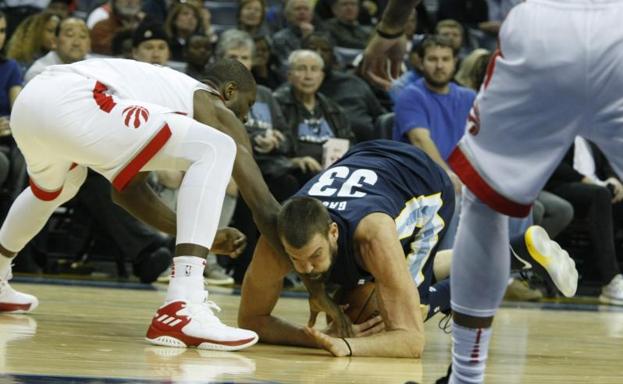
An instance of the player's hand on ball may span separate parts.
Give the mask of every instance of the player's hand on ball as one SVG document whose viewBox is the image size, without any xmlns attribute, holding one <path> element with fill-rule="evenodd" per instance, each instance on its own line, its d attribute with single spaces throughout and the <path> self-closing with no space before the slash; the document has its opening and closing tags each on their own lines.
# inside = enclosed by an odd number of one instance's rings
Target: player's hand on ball
<svg viewBox="0 0 623 384">
<path fill-rule="evenodd" d="M 227 227 L 217 230 L 211 251 L 217 254 L 226 255 L 236 259 L 243 251 L 246 247 L 247 240 L 245 235 L 235 228 Z"/>
<path fill-rule="evenodd" d="M 358 324 L 352 324 L 353 337 L 363 337 L 368 336 L 379 333 L 385 330 L 385 325 L 382 316 L 378 315 Z M 334 322 L 330 321 L 328 328 L 322 332 L 332 337 L 339 337 L 338 333 L 334 327 Z"/>
</svg>

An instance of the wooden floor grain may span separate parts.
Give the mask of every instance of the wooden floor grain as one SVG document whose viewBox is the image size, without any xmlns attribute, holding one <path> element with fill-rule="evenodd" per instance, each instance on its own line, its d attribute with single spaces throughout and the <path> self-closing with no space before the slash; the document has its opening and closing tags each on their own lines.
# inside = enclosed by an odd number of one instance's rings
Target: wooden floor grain
<svg viewBox="0 0 623 384">
<path fill-rule="evenodd" d="M 15 284 L 20 290 L 37 295 L 42 303 L 33 315 L 0 315 L 0 382 L 28 382 L 35 377 L 39 380 L 54 376 L 76 377 L 77 382 L 99 382 L 106 378 L 121 378 L 120 382 L 154 381 L 161 382 L 260 382 L 283 383 L 403 383 L 408 380 L 429 384 L 444 373 L 450 360 L 450 338 L 437 327 L 437 317 L 426 324 L 427 346 L 423 360 L 378 358 L 334 358 L 320 350 L 264 345 L 260 344 L 241 352 L 215 352 L 155 347 L 146 343 L 143 338 L 150 319 L 164 297 L 164 291 L 134 290 L 67 286 Z M 623 384 L 623 312 L 595 311 L 566 311 L 503 308 L 496 318 L 487 373 L 487 383 L 604 383 Z M 293 322 L 304 323 L 307 317 L 307 304 L 304 299 L 284 298 L 278 304 L 277 313 Z M 217 292 L 210 297 L 224 309 L 220 316 L 227 324 L 234 324 L 239 296 Z"/>
</svg>

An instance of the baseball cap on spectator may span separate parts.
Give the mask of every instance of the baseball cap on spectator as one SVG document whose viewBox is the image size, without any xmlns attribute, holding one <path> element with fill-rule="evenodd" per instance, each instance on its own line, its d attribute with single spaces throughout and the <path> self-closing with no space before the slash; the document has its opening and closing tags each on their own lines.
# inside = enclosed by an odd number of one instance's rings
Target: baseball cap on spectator
<svg viewBox="0 0 623 384">
<path fill-rule="evenodd" d="M 141 23 L 137 28 L 134 33 L 132 37 L 132 44 L 134 48 L 138 47 L 142 42 L 149 40 L 164 40 L 168 42 L 168 37 L 165 32 L 161 25 L 154 23 Z"/>
</svg>

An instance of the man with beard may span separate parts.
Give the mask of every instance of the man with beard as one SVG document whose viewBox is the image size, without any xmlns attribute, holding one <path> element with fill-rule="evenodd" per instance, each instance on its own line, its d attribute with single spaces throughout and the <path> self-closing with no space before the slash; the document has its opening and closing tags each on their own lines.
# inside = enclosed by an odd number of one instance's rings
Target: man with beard
<svg viewBox="0 0 623 384">
<path fill-rule="evenodd" d="M 396 123 L 393 135 L 393 139 L 413 144 L 421 149 L 426 153 L 449 174 L 454 185 L 458 188 L 461 183 L 447 165 L 446 160 L 463 135 L 469 111 L 475 98 L 475 92 L 450 82 L 455 74 L 456 57 L 452 42 L 446 38 L 438 36 L 433 36 L 424 40 L 418 49 L 418 54 L 421 58 L 423 78 L 405 88 L 398 98 L 395 105 Z"/>
<path fill-rule="evenodd" d="M 257 332 L 262 342 L 268 343 L 323 348 L 335 356 L 420 357 L 424 346 L 424 320 L 439 312 L 446 312 L 450 308 L 448 279 L 451 251 L 438 251 L 454 209 L 454 195 L 453 186 L 445 171 L 420 150 L 411 145 L 387 140 L 374 140 L 358 144 L 332 166 L 312 179 L 292 198 L 285 203 L 278 217 L 278 234 L 290 261 L 286 260 L 273 251 L 264 239 L 260 238 L 243 283 L 238 318 L 239 325 Z M 271 314 L 282 290 L 283 278 L 292 268 L 305 277 L 349 290 L 370 281 L 375 281 L 375 294 L 380 315 L 353 325 L 353 336 L 341 336 L 334 325 L 322 331 L 312 328 L 317 310 L 311 306 L 309 327 L 303 327 Z M 521 258 L 540 272 L 546 272 L 567 297 L 575 291 L 577 273 L 567 253 L 549 239 L 542 228 L 533 225 L 512 247 Z M 545 270 L 537 259 L 544 260 L 550 264 Z"/>
</svg>

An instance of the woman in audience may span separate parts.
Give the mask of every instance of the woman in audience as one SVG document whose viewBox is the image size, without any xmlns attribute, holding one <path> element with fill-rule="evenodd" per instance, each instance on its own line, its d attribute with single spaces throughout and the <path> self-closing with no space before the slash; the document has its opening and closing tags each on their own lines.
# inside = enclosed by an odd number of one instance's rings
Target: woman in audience
<svg viewBox="0 0 623 384">
<path fill-rule="evenodd" d="M 248 33 L 253 37 L 260 35 L 265 35 L 269 33 L 269 28 L 264 24 L 266 9 L 266 4 L 264 0 L 241 0 L 237 15 L 238 25 L 238 29 L 239 29 Z"/>
<path fill-rule="evenodd" d="M 164 25 L 164 29 L 169 37 L 169 45 L 171 49 L 171 59 L 177 61 L 183 61 L 183 51 L 189 37 L 194 34 L 200 33 L 204 33 L 203 21 L 200 9 L 188 3 L 177 3 L 170 10 Z"/>
<path fill-rule="evenodd" d="M 258 84 L 274 90 L 281 85 L 281 80 L 276 68 L 276 60 L 271 51 L 271 47 L 269 39 L 267 35 L 259 35 L 254 38 L 255 46 L 255 52 L 252 70 L 255 79 Z"/>
<path fill-rule="evenodd" d="M 8 43 L 7 50 L 7 57 L 15 60 L 26 69 L 37 59 L 47 53 L 54 48 L 55 40 L 55 31 L 60 22 L 60 18 L 54 14 L 49 12 L 43 12 L 28 17 L 18 26 Z"/>
</svg>

